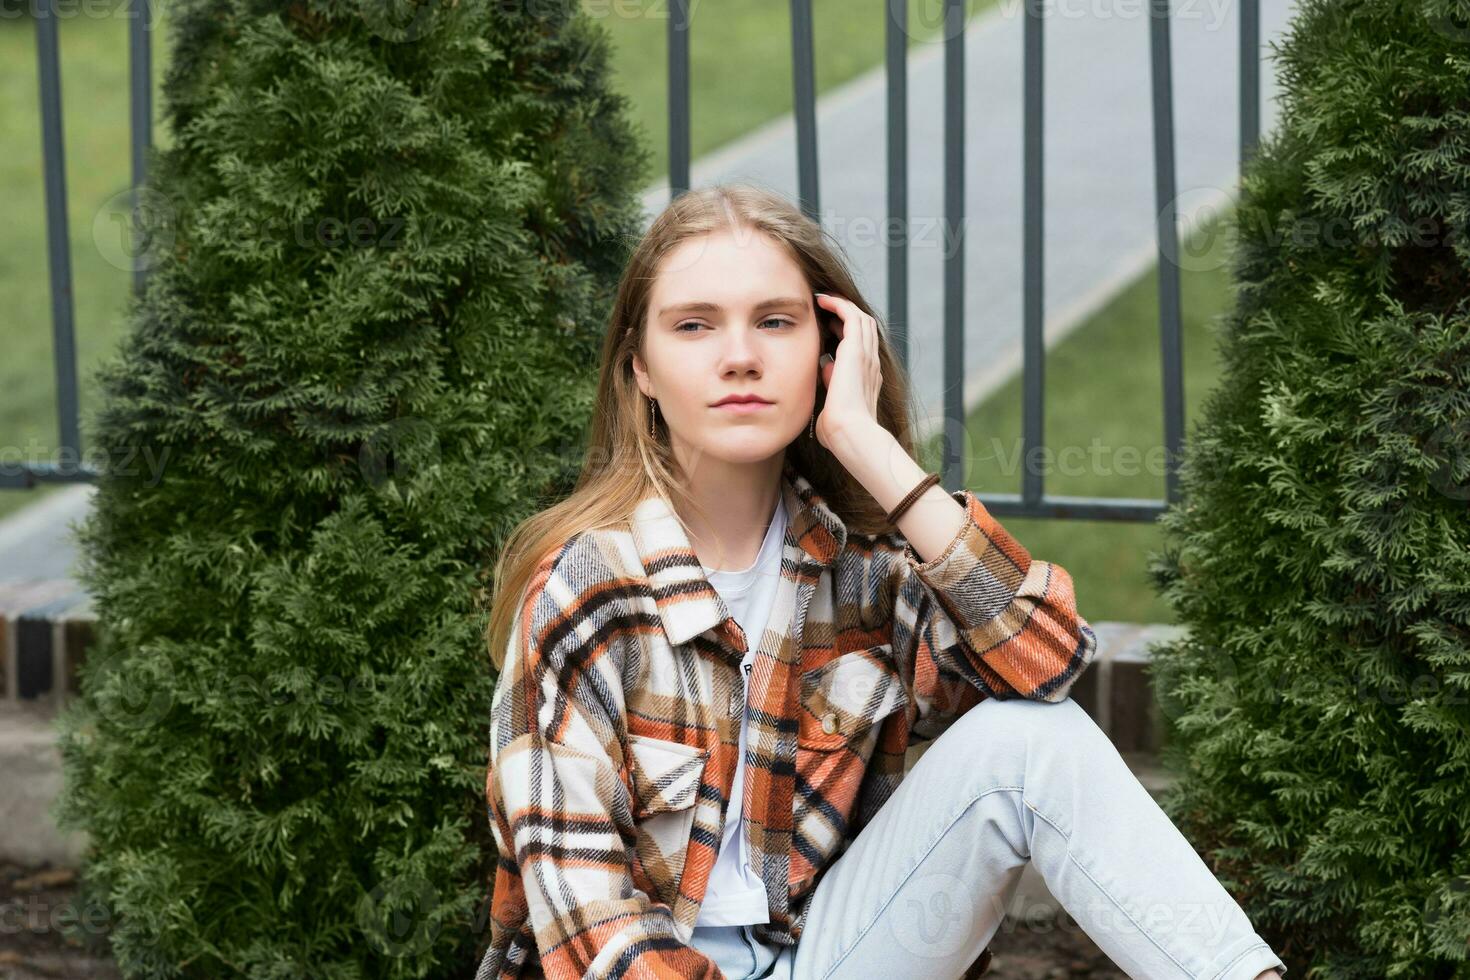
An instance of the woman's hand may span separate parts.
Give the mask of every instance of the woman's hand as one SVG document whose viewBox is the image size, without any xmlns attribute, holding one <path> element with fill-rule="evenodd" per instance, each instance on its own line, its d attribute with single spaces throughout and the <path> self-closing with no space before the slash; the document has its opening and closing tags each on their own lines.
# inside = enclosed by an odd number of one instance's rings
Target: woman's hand
<svg viewBox="0 0 1470 980">
<path fill-rule="evenodd" d="M 861 432 L 865 427 L 878 426 L 876 404 L 882 381 L 879 358 L 879 343 L 877 321 L 849 300 L 834 295 L 817 293 L 816 300 L 822 308 L 837 314 L 841 322 L 833 325 L 840 339 L 834 361 L 824 358 L 819 367 L 819 376 L 826 393 L 825 404 L 813 427 L 820 444 L 835 454 L 837 441 L 841 433 Z"/>
</svg>

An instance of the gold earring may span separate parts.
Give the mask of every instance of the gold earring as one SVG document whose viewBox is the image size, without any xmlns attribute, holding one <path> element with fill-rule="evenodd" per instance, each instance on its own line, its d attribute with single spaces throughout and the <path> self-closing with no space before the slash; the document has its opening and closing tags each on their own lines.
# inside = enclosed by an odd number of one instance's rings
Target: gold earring
<svg viewBox="0 0 1470 980">
<path fill-rule="evenodd" d="M 814 429 L 815 415 L 816 413 L 814 409 L 813 411 L 809 425 L 809 438 L 814 438 Z"/>
<path fill-rule="evenodd" d="M 650 410 L 650 436 L 655 437 L 655 421 L 657 404 L 656 400 L 649 396 Z"/>
</svg>

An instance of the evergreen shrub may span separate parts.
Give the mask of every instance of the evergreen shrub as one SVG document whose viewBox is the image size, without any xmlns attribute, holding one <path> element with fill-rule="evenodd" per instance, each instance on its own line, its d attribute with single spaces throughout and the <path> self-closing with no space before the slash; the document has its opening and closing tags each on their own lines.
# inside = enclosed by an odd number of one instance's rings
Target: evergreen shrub
<svg viewBox="0 0 1470 980">
<path fill-rule="evenodd" d="M 1188 630 L 1179 640 L 1155 646 L 1151 674 L 1171 728 L 1164 759 L 1181 777 L 1164 799 L 1165 809 L 1211 864 L 1294 975 L 1323 980 L 1470 977 L 1470 304 L 1470 4 L 1440 0 L 1304 0 L 1275 54 L 1282 95 L 1280 127 L 1263 141 L 1248 167 L 1233 218 L 1235 302 L 1220 328 L 1224 375 L 1190 434 L 1181 468 L 1183 499 L 1162 517 L 1165 547 L 1151 557 L 1151 575 Z"/>
<path fill-rule="evenodd" d="M 161 111 L 174 145 L 154 155 L 135 213 L 147 288 L 130 306 L 127 340 L 97 376 L 100 404 L 87 436 L 102 469 L 94 509 L 80 530 L 84 581 L 96 601 L 100 641 L 81 673 L 82 696 L 61 716 L 65 784 L 58 812 L 65 826 L 88 832 L 83 894 L 125 976 L 336 980 L 470 976 L 488 939 L 488 899 L 495 858 L 483 796 L 492 672 L 482 636 L 497 542 L 576 477 L 595 376 L 595 363 L 622 260 L 643 219 L 637 195 L 650 163 L 610 82 L 607 32 L 573 3 L 442 2 L 393 9 L 328 0 L 187 0 L 170 11 L 171 55 Z"/>
</svg>

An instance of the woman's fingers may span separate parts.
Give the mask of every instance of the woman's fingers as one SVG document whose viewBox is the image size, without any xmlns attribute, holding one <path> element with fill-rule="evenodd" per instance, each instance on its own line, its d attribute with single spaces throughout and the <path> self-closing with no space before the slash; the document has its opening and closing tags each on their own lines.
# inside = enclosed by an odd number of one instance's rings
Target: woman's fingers
<svg viewBox="0 0 1470 980">
<path fill-rule="evenodd" d="M 816 297 L 819 304 L 837 314 L 837 321 L 832 325 L 840 340 L 845 340 L 850 336 L 856 336 L 856 346 L 866 360 L 868 367 L 868 380 L 874 385 L 881 384 L 881 368 L 879 362 L 879 341 L 877 320 L 851 301 L 839 295 L 818 293 Z M 825 386 L 830 375 L 829 371 L 822 379 Z"/>
</svg>

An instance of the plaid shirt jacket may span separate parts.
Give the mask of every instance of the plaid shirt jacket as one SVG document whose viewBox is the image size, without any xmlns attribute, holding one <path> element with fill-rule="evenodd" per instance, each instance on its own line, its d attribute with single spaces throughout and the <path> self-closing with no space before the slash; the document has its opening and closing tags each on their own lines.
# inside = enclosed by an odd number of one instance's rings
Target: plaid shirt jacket
<svg viewBox="0 0 1470 980">
<path fill-rule="evenodd" d="M 1033 559 L 968 489 L 953 492 L 968 518 L 944 553 L 925 563 L 900 534 L 853 534 L 788 460 L 780 483 L 789 519 L 774 609 L 758 643 L 747 701 L 740 663 L 749 641 L 712 586 L 666 501 L 654 495 L 642 501 L 626 526 L 580 533 L 540 564 L 521 605 L 492 701 L 486 795 L 498 858 L 491 900 L 491 939 L 476 978 L 720 978 L 720 969 L 689 942 L 722 836 L 743 710 L 749 711 L 745 813 L 751 862 L 766 885 L 770 922 L 754 928 L 764 942 L 796 944 L 818 878 L 898 787 L 910 745 L 936 737 L 959 715 L 987 697 L 1061 701 L 1096 653 L 1096 635 L 1076 610 L 1072 579 L 1062 566 Z"/>
</svg>

